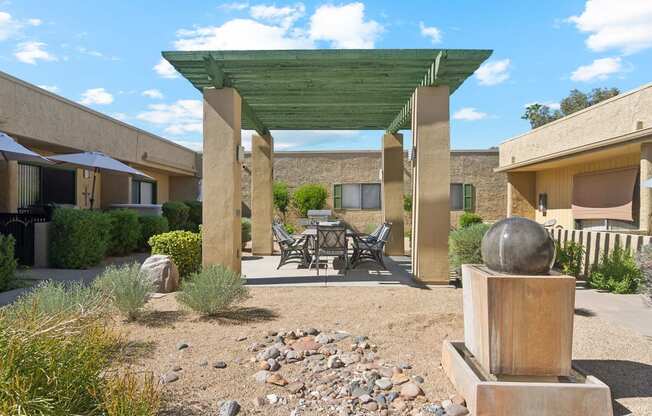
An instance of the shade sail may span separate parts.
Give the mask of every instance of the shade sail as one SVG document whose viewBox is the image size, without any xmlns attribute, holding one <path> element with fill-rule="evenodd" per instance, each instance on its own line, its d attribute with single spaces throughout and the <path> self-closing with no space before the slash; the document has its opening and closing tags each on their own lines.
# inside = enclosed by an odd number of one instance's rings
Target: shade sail
<svg viewBox="0 0 652 416">
<path fill-rule="evenodd" d="M 0 132 L 0 160 L 9 161 L 11 160 L 46 164 L 52 163 L 47 159 L 30 150 L 16 142 L 12 137 L 4 133 Z"/>
<path fill-rule="evenodd" d="M 49 157 L 50 160 L 64 164 L 72 165 L 78 167 L 91 170 L 95 170 L 106 171 L 112 173 L 131 175 L 139 177 L 150 178 L 149 176 L 117 160 L 98 152 L 82 152 L 84 153 L 66 154 L 53 156 Z"/>
<path fill-rule="evenodd" d="M 574 219 L 608 219 L 628 221 L 633 221 L 633 201 L 638 171 L 637 167 L 627 168 L 574 175 L 573 180 L 572 211 Z"/>
</svg>

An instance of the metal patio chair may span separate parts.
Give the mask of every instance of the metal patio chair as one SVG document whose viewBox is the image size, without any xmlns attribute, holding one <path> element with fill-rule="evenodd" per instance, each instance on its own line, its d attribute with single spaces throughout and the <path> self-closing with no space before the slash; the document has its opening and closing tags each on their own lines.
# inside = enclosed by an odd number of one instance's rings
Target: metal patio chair
<svg viewBox="0 0 652 416">
<path fill-rule="evenodd" d="M 346 232 L 346 227 L 342 225 L 337 226 L 317 226 L 317 230 L 316 234 L 313 261 L 311 266 L 314 262 L 317 266 L 317 274 L 319 277 L 320 259 L 323 256 L 341 257 L 344 261 L 345 267 L 345 274 L 349 267 L 348 244 Z"/>
<path fill-rule="evenodd" d="M 306 244 L 308 240 L 307 236 L 304 236 L 297 238 L 290 236 L 280 224 L 272 224 L 272 231 L 281 251 L 281 258 L 277 270 L 284 265 L 290 263 L 299 263 L 302 265 L 306 265 L 310 261 Z"/>
<path fill-rule="evenodd" d="M 364 236 L 354 235 L 353 242 L 353 253 L 351 261 L 353 269 L 354 268 L 363 263 L 372 262 L 377 264 L 386 270 L 383 258 L 385 245 L 389 238 L 391 231 L 392 223 L 384 223 L 376 236 Z"/>
</svg>

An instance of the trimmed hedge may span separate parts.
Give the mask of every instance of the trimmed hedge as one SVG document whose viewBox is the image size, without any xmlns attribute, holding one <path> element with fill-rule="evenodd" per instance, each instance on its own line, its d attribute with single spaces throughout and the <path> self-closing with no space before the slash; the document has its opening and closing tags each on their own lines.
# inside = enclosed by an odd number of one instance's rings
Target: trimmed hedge
<svg viewBox="0 0 652 416">
<path fill-rule="evenodd" d="M 190 209 L 185 203 L 178 201 L 170 201 L 163 204 L 162 207 L 163 216 L 167 218 L 170 230 L 183 230 L 187 227 Z"/>
<path fill-rule="evenodd" d="M 183 203 L 189 207 L 188 220 L 187 219 L 186 229 L 194 232 L 198 232 L 199 227 L 202 223 L 202 201 L 184 201 Z"/>
<path fill-rule="evenodd" d="M 296 190 L 292 195 L 292 203 L 302 217 L 306 217 L 308 210 L 318 210 L 323 209 L 326 204 L 328 193 L 324 186 L 317 184 L 305 184 L 296 189 Z"/>
<path fill-rule="evenodd" d="M 152 248 L 152 254 L 158 254 L 169 255 L 178 268 L 181 278 L 199 271 L 201 267 L 201 249 L 202 247 L 201 234 L 188 231 L 177 230 L 153 236 L 149 239 L 149 243 Z"/>
<path fill-rule="evenodd" d="M 169 231 L 169 226 L 167 218 L 159 215 L 142 215 L 138 218 L 140 225 L 140 236 L 138 244 L 138 249 L 145 251 L 149 249 L 148 241 L 152 236 L 165 233 Z"/>
<path fill-rule="evenodd" d="M 461 228 L 464 228 L 474 224 L 482 223 L 483 221 L 482 217 L 479 215 L 475 213 L 468 212 L 464 212 L 459 218 L 459 224 Z"/>
<path fill-rule="evenodd" d="M 108 254 L 118 256 L 123 256 L 135 251 L 138 246 L 139 241 L 141 237 L 141 226 L 139 220 L 139 215 L 136 211 L 128 209 L 115 209 L 107 212 L 111 220 L 111 239 Z"/>
<path fill-rule="evenodd" d="M 81 269 L 97 265 L 105 257 L 111 241 L 111 232 L 112 222 L 111 217 L 107 214 L 96 211 L 72 209 L 68 208 L 58 208 L 53 212 L 50 248 L 50 261 L 53 266 L 58 268 Z"/>
<path fill-rule="evenodd" d="M 17 264 L 17 260 L 15 258 L 15 239 L 10 235 L 0 235 L 0 292 L 8 289 L 10 283 L 13 278 Z"/>
</svg>

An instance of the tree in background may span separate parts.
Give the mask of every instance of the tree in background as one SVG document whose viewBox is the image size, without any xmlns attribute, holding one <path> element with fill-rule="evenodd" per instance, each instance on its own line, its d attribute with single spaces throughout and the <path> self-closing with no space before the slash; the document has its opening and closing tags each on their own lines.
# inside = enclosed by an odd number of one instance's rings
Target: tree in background
<svg viewBox="0 0 652 416">
<path fill-rule="evenodd" d="M 285 222 L 287 211 L 289 206 L 290 200 L 290 195 L 289 191 L 288 186 L 285 182 L 277 181 L 273 183 L 273 201 L 274 205 L 278 211 L 282 214 L 283 220 Z"/>
<path fill-rule="evenodd" d="M 614 97 L 620 93 L 619 89 L 615 88 L 596 88 L 587 93 L 575 89 L 571 90 L 568 96 L 561 100 L 560 105 L 560 110 L 552 110 L 549 106 L 536 103 L 527 106 L 524 114 L 521 118 L 529 121 L 533 129 L 596 104 L 607 99 Z"/>
<path fill-rule="evenodd" d="M 328 196 L 328 192 L 322 185 L 316 184 L 305 184 L 296 189 L 296 190 L 292 195 L 292 203 L 298 212 L 303 217 L 307 217 L 307 210 L 319 210 L 324 208 Z"/>
</svg>

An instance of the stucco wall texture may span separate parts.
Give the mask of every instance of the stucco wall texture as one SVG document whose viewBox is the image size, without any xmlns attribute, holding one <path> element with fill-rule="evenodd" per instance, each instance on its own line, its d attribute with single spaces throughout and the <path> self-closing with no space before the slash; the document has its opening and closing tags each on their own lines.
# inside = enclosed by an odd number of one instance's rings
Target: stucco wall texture
<svg viewBox="0 0 652 416">
<path fill-rule="evenodd" d="M 603 141 L 634 132 L 638 130 L 652 127 L 652 82 L 630 92 L 623 93 L 615 97 L 511 139 L 504 142 L 499 146 L 500 152 L 500 167 L 505 167 L 517 163 L 521 163 L 562 152 L 571 151 L 589 145 L 597 144 Z"/>
<path fill-rule="evenodd" d="M 321 184 L 330 192 L 327 201 L 328 209 L 333 207 L 332 193 L 334 184 L 345 183 L 380 183 L 381 151 L 345 151 L 329 152 L 275 152 L 274 157 L 274 180 L 286 182 L 292 190 L 303 184 L 312 183 Z M 475 186 L 476 196 L 476 212 L 488 221 L 495 221 L 505 217 L 506 197 L 506 175 L 502 173 L 494 173 L 493 169 L 498 166 L 498 151 L 451 151 L 451 183 L 470 183 Z M 336 210 L 334 214 L 361 231 L 382 221 L 382 210 L 347 210 Z M 251 202 L 251 156 L 248 152 L 245 156 L 245 167 L 242 172 L 242 191 L 243 213 L 248 215 Z M 404 194 L 410 194 L 412 189 L 411 163 L 406 156 L 404 167 Z M 451 211 L 451 225 L 456 226 L 462 211 Z M 406 215 L 406 229 L 409 229 L 411 221 L 410 215 Z M 296 214 L 290 214 L 290 221 L 296 220 Z"/>
</svg>

